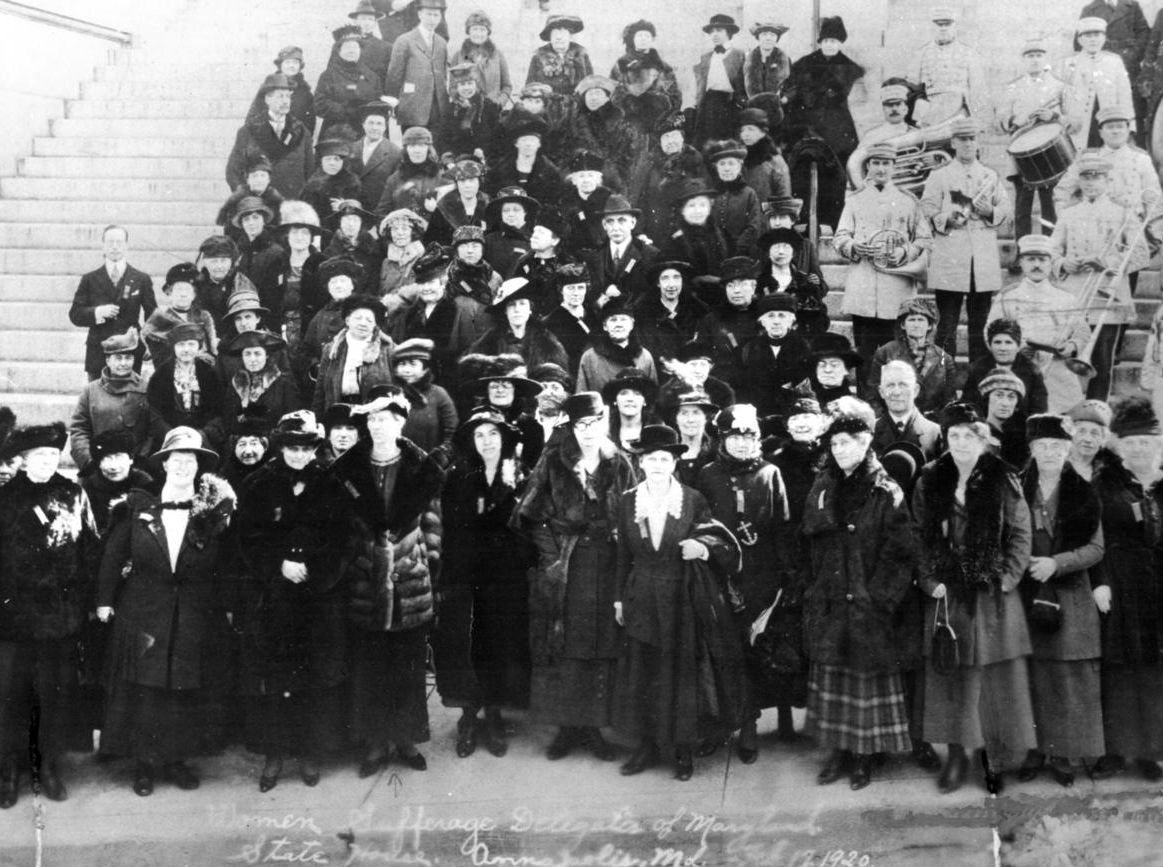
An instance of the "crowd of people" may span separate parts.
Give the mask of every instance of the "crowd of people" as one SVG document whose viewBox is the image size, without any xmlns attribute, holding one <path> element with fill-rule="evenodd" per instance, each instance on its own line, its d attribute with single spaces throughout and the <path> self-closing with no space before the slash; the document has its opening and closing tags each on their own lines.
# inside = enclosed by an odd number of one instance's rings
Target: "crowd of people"
<svg viewBox="0 0 1163 867">
<path fill-rule="evenodd" d="M 1034 187 L 1016 175 L 1019 282 L 1003 290 L 997 232 L 1014 217 L 1003 180 L 976 156 L 990 105 L 974 52 L 956 39 L 954 13 L 940 8 L 914 77 L 882 84 L 885 124 L 858 136 L 845 100 L 864 71 L 838 50 L 848 35 L 840 18 L 822 19 L 818 51 L 792 62 L 777 45 L 786 26 L 756 21 L 750 53 L 731 45 L 741 27 L 728 15 L 712 16 L 691 112 L 646 20 L 624 28 L 625 53 L 606 77 L 593 73 L 576 16 L 550 14 L 519 93 L 483 12 L 467 16 L 464 45 L 450 54 L 439 1 L 360 2 L 312 92 L 299 48 L 280 50 L 230 153 L 222 229 L 166 274 L 160 306 L 149 276 L 128 264 L 129 231 L 106 228 L 103 266 L 81 278 L 69 318 L 88 331 L 85 386 L 69 422 L 0 429 L 0 807 L 12 807 L 27 775 L 51 800 L 67 797 L 59 758 L 81 748 L 134 760 L 133 791 L 148 796 L 160 777 L 188 790 L 200 784 L 190 759 L 239 744 L 263 757 L 258 788 L 277 786 L 289 758 L 308 787 L 341 755 L 370 777 L 392 761 L 424 771 L 430 670 L 443 704 L 459 709 L 455 754 L 507 753 L 514 708 L 554 730 L 548 760 L 582 750 L 613 761 L 610 726 L 636 745 L 620 768 L 628 776 L 666 762 L 680 781 L 729 740 L 744 764 L 759 759 L 761 711 L 774 708 L 778 736 L 797 739 L 793 709 L 806 708 L 805 730 L 828 755 L 817 779 L 865 787 L 886 755 L 907 753 L 949 793 L 963 785 L 977 750 L 988 791 L 1044 772 L 1067 787 L 1080 767 L 1099 780 L 1132 765 L 1150 780 L 1163 779 L 1163 439 L 1156 402 L 1141 396 L 1107 403 L 1136 275 L 1151 254 L 1158 178 L 1129 139 L 1137 109 L 1094 88 L 1081 110 L 1073 85 L 1047 82 L 1044 42 L 1027 43 L 1028 79 L 1010 85 L 1002 126 L 1082 125 L 1100 146 L 1069 162 L 1040 206 L 1054 233 L 1029 231 Z M 951 155 L 910 193 L 897 152 L 913 111 L 948 130 Z M 832 224 L 855 341 L 833 329 L 817 247 L 818 223 Z M 1072 67 L 1101 62 L 1105 19 L 1086 13 Z M 805 231 L 797 191 L 806 165 L 818 180 Z M 963 300 L 969 325 L 967 372 L 955 364 Z M 59 471 L 66 446 L 79 473 L 75 482 Z"/>
</svg>

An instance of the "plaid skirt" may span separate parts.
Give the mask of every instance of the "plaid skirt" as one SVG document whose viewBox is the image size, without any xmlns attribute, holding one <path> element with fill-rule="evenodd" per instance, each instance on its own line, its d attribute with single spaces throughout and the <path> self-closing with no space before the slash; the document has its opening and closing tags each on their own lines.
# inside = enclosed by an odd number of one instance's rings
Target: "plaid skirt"
<svg viewBox="0 0 1163 867">
<path fill-rule="evenodd" d="M 904 752 L 910 748 L 907 709 L 902 679 L 899 673 L 864 673 L 845 667 L 811 663 L 809 675 L 806 731 L 816 737 L 819 746 L 834 749 L 844 749 L 859 754 Z"/>
</svg>

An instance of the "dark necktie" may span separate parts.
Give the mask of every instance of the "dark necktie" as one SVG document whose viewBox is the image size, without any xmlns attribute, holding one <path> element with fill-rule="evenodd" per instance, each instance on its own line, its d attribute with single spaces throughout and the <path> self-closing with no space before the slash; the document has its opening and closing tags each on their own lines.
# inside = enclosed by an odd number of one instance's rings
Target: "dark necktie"
<svg viewBox="0 0 1163 867">
<path fill-rule="evenodd" d="M 715 46 L 714 53 L 719 54 L 725 54 L 727 49 L 723 46 Z"/>
<path fill-rule="evenodd" d="M 160 504 L 160 508 L 164 510 L 188 510 L 192 508 L 192 500 L 186 500 L 182 501 L 164 501 Z"/>
</svg>

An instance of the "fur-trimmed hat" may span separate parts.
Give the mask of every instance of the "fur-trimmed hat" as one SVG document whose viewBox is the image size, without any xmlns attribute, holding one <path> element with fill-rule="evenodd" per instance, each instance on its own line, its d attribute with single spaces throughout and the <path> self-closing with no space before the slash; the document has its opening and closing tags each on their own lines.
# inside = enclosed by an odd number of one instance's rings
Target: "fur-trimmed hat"
<svg viewBox="0 0 1163 867">
<path fill-rule="evenodd" d="M 822 414 L 822 409 L 816 396 L 808 381 L 804 380 L 794 387 L 790 388 L 785 385 L 785 390 L 791 399 L 787 412 L 787 417 L 804 414 L 813 414 L 818 415 Z"/>
<path fill-rule="evenodd" d="M 735 139 L 716 139 L 708 142 L 704 147 L 703 151 L 706 162 L 711 165 L 722 159 L 729 158 L 736 158 L 745 161 L 747 154 L 747 149 L 742 143 Z"/>
<path fill-rule="evenodd" d="M 617 396 L 622 390 L 628 389 L 640 392 L 648 405 L 653 403 L 658 393 L 658 385 L 651 378 L 634 368 L 625 368 L 605 384 L 602 389 L 602 396 L 608 404 L 613 405 Z"/>
<path fill-rule="evenodd" d="M 848 35 L 843 19 L 839 15 L 821 18 L 819 28 L 818 41 L 822 41 L 825 39 L 836 39 L 841 42 L 846 42 Z"/>
<path fill-rule="evenodd" d="M 758 262 L 746 256 L 735 256 L 724 260 L 721 264 L 721 280 L 724 285 L 737 280 L 756 280 L 758 276 Z"/>
<path fill-rule="evenodd" d="M 361 293 L 354 293 L 343 300 L 341 307 L 341 314 L 344 321 L 354 311 L 364 309 L 372 312 L 377 326 L 382 329 L 385 327 L 387 312 L 383 303 L 377 298 L 369 294 Z"/>
<path fill-rule="evenodd" d="M 464 27 L 466 35 L 473 26 L 484 26 L 491 34 L 493 27 L 491 20 L 485 12 L 477 10 L 467 14 Z"/>
<path fill-rule="evenodd" d="M 210 235 L 200 244 L 198 253 L 200 258 L 204 259 L 215 258 L 229 258 L 236 261 L 240 253 L 233 239 L 224 235 Z M 167 284 L 169 274 L 182 265 L 189 264 L 193 267 L 192 263 L 182 263 L 171 268 L 167 275 Z"/>
<path fill-rule="evenodd" d="M 756 249 L 764 255 L 768 255 L 772 246 L 779 243 L 788 244 L 796 254 L 802 249 L 803 239 L 801 235 L 793 229 L 784 227 L 767 230 L 757 241 Z"/>
<path fill-rule="evenodd" d="M 181 282 L 193 284 L 197 281 L 200 276 L 200 272 L 194 264 L 189 262 L 183 262 L 173 266 L 167 271 L 162 291 L 168 294 L 176 283 Z M 215 258 L 211 256 L 209 258 Z"/>
<path fill-rule="evenodd" d="M 484 229 L 477 225 L 473 224 L 465 224 L 456 228 L 453 233 L 451 242 L 451 246 L 455 248 L 464 243 L 477 243 L 484 244 L 485 236 Z"/>
<path fill-rule="evenodd" d="M 104 457 L 114 454 L 125 454 L 133 457 L 137 447 L 135 438 L 130 431 L 123 429 L 111 429 L 102 432 L 93 438 L 90 445 L 91 458 L 94 464 L 99 464 Z"/>
<path fill-rule="evenodd" d="M 304 53 L 301 47 L 292 45 L 284 47 L 279 50 L 273 62 L 277 67 L 284 61 L 290 59 L 297 59 L 302 65 L 304 62 Z"/>
<path fill-rule="evenodd" d="M 553 362 L 546 362 L 533 367 L 529 372 L 529 379 L 542 384 L 550 382 L 555 382 L 559 384 L 568 392 L 572 391 L 574 385 L 572 376 L 566 369 Z"/>
<path fill-rule="evenodd" d="M 735 125 L 737 129 L 746 126 L 754 126 L 765 131 L 769 129 L 769 120 L 768 113 L 761 108 L 753 107 L 749 107 L 740 111 Z"/>
<path fill-rule="evenodd" d="M 124 334 L 110 336 L 101 342 L 101 350 L 104 355 L 119 353 L 134 353 L 139 347 L 139 333 L 136 327 L 131 326 Z"/>
<path fill-rule="evenodd" d="M 823 436 L 824 441 L 839 433 L 855 434 L 860 433 L 872 433 L 876 425 L 876 417 L 875 412 L 869 404 L 857 398 L 849 396 L 844 396 L 835 401 L 829 414 L 829 425 Z"/>
<path fill-rule="evenodd" d="M 364 271 L 362 264 L 357 261 L 349 255 L 344 254 L 330 257 L 320 264 L 317 272 L 320 285 L 325 289 L 333 278 L 339 276 L 348 276 L 355 285 L 362 279 Z"/>
<path fill-rule="evenodd" d="M 811 345 L 811 360 L 814 365 L 823 359 L 833 357 L 841 359 L 847 367 L 859 367 L 863 365 L 863 359 L 853 348 L 849 338 L 842 334 L 831 332 L 826 332 L 816 336 Z"/>
<path fill-rule="evenodd" d="M 580 148 L 573 153 L 568 165 L 568 174 L 583 172 L 603 172 L 605 167 L 605 160 L 603 156 L 591 150 Z"/>
<path fill-rule="evenodd" d="M 196 340 L 203 345 L 205 344 L 206 336 L 205 330 L 198 324 L 191 322 L 180 322 L 170 329 L 166 334 L 166 338 L 169 344 L 173 346 L 180 342 L 192 340 Z"/>
<path fill-rule="evenodd" d="M 1000 334 L 1005 334 L 1009 336 L 1016 342 L 1020 344 L 1022 341 L 1022 331 L 1020 323 L 1012 319 L 1002 318 L 998 318 L 987 323 L 985 335 L 987 344 L 994 339 L 993 338 Z"/>
<path fill-rule="evenodd" d="M 949 429 L 962 425 L 976 426 L 984 424 L 984 420 L 974 404 L 963 402 L 949 403 L 942 409 L 940 417 L 940 424 L 943 435 L 947 435 Z"/>
<path fill-rule="evenodd" d="M 272 444 L 275 448 L 291 445 L 317 445 L 324 441 L 326 434 L 324 426 L 317 421 L 314 412 L 304 409 L 288 413 L 282 416 L 270 433 Z"/>
<path fill-rule="evenodd" d="M 1146 435 L 1158 436 L 1161 432 L 1160 422 L 1149 399 L 1141 396 L 1132 396 L 1119 401 L 1113 408 L 1111 431 L 1119 437 Z"/>
<path fill-rule="evenodd" d="M 322 420 L 325 429 L 329 434 L 333 427 L 340 426 L 351 427 L 359 431 L 366 429 L 366 414 L 355 413 L 355 405 L 342 402 L 337 402 L 328 407 L 324 413 Z"/>
<path fill-rule="evenodd" d="M 561 264 L 556 267 L 554 273 L 556 286 L 559 291 L 565 286 L 573 284 L 584 284 L 589 288 L 591 281 L 588 269 L 583 262 Z"/>
<path fill-rule="evenodd" d="M 795 295 L 789 292 L 778 292 L 763 296 L 756 301 L 752 310 L 757 319 L 770 312 L 786 312 L 794 314 L 797 308 L 797 300 Z"/>
<path fill-rule="evenodd" d="M 68 437 L 64 422 L 57 421 L 46 425 L 34 425 L 15 428 L 4 443 L 4 452 L 7 456 L 22 454 L 32 449 L 41 448 L 53 448 L 63 451 Z"/>
<path fill-rule="evenodd" d="M 1032 442 L 1037 439 L 1047 438 L 1071 441 L 1073 433 L 1073 425 L 1069 418 L 1055 414 L 1045 413 L 1030 415 L 1026 421 L 1026 436 L 1027 442 Z"/>
<path fill-rule="evenodd" d="M 939 314 L 935 302 L 930 299 L 913 296 L 902 301 L 898 309 L 897 321 L 901 322 L 911 315 L 920 315 L 925 317 L 935 326 L 939 321 Z"/>
</svg>

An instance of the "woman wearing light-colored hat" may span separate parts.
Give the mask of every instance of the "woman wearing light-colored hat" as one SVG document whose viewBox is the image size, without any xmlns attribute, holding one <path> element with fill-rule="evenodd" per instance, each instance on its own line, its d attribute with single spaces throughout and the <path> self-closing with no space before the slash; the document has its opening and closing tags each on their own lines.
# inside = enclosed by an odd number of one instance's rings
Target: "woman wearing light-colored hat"
<svg viewBox="0 0 1163 867">
<path fill-rule="evenodd" d="M 235 493 L 223 479 L 211 474 L 219 455 L 205 447 L 202 435 L 191 427 L 174 427 L 152 459 L 163 483 L 159 495 L 136 490 L 114 514 L 101 562 L 96 613 L 101 622 L 114 622 L 108 651 L 110 666 L 107 707 L 101 740 L 102 754 L 136 758 L 133 791 L 143 797 L 152 793 L 158 771 L 182 789 L 197 789 L 200 780 L 185 760 L 222 745 L 208 710 L 210 695 L 225 685 L 223 653 L 213 637 L 222 635 L 231 616 L 220 549 L 222 535 L 234 511 Z"/>
<path fill-rule="evenodd" d="M 324 441 L 323 427 L 309 411 L 301 410 L 282 415 L 271 433 L 272 456 L 247 478 L 241 487 L 235 521 L 239 574 L 238 603 L 234 626 L 241 632 L 239 690 L 244 706 L 246 747 L 266 756 L 258 786 L 263 793 L 277 785 L 285 755 L 299 758 L 301 780 L 310 787 L 319 781 L 318 759 L 327 751 L 343 747 L 343 698 L 339 687 L 346 679 L 346 594 L 340 568 L 347 528 L 348 494 L 316 460 L 316 451 Z"/>
</svg>

